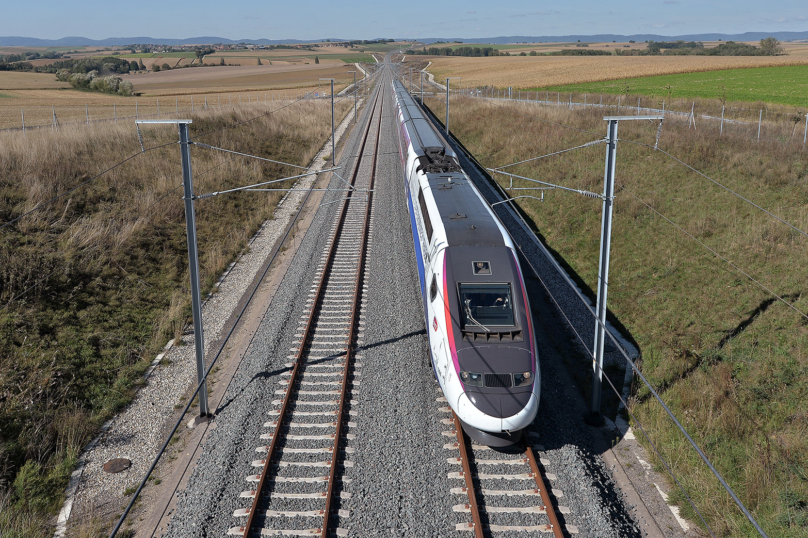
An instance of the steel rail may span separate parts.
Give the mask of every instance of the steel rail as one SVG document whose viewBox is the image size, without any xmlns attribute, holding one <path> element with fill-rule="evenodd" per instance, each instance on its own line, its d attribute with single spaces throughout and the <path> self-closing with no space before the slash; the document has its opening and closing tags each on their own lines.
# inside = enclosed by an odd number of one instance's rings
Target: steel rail
<svg viewBox="0 0 808 538">
<path fill-rule="evenodd" d="M 527 440 L 523 441 L 527 461 L 533 473 L 537 488 L 542 499 L 547 516 L 550 521 L 550 526 L 555 538 L 563 538 L 563 533 L 555 510 L 552 504 L 548 491 L 548 483 L 545 479 L 544 474 L 539 466 L 532 449 Z"/>
<path fill-rule="evenodd" d="M 455 412 L 453 410 L 452 413 L 460 456 L 463 476 L 465 480 L 468 499 L 468 506 L 472 514 L 473 528 L 476 538 L 484 538 L 483 527 L 481 519 L 471 472 L 465 438 L 460 421 Z"/>
<path fill-rule="evenodd" d="M 289 383 L 278 417 L 275 432 L 268 447 L 267 452 L 259 479 L 254 492 L 253 502 L 247 513 L 247 520 L 241 529 L 243 533 L 243 538 L 249 538 L 254 524 L 255 518 L 262 494 L 278 445 L 278 440 L 283 436 L 279 433 L 290 406 L 295 383 L 299 374 L 302 356 L 305 349 L 305 345 L 311 334 L 314 323 L 316 308 L 321 301 L 330 268 L 334 258 L 347 211 L 348 205 L 347 200 L 341 209 L 337 227 L 331 237 L 326 264 L 323 268 L 312 305 L 301 340 L 300 346 L 296 352 L 294 364 Z M 351 186 L 355 183 L 364 150 L 372 121 L 372 114 L 365 129 L 359 155 L 355 162 L 351 177 Z M 326 510 L 322 532 L 326 533 L 330 514 Z M 335 433 L 335 442 L 333 454 L 337 453 L 339 430 Z M 374 110 L 379 97 L 377 92 L 372 110 Z M 343 382 L 342 400 L 346 397 L 345 386 Z M 342 410 L 342 401 L 339 408 Z M 329 483 L 329 494 L 331 488 Z"/>
<path fill-rule="evenodd" d="M 383 102 L 383 98 L 379 101 L 378 124 L 372 159 L 369 187 L 370 191 L 365 208 L 365 213 L 362 234 L 362 242 L 355 280 L 355 285 L 352 308 L 349 320 L 349 331 L 343 373 L 339 407 L 337 414 L 337 426 L 328 482 L 321 538 L 329 538 L 329 519 L 331 515 L 331 507 L 334 495 L 333 494 L 341 438 L 340 434 L 345 424 L 346 411 L 345 406 L 350 373 L 354 357 L 354 348 L 357 333 L 358 311 L 362 293 L 361 285 L 363 277 L 366 256 L 373 196 L 373 192 L 382 119 Z M 364 156 L 360 153 L 355 170 L 356 173 Z M 346 211 L 353 196 L 351 193 L 344 207 Z M 378 93 L 384 94 L 384 86 Z M 356 182 L 354 173 L 352 185 Z"/>
</svg>

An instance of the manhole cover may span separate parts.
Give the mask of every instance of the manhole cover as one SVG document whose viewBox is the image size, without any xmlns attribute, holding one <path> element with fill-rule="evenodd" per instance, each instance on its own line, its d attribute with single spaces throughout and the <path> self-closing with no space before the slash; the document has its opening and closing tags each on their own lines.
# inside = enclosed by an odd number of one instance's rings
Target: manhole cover
<svg viewBox="0 0 808 538">
<path fill-rule="evenodd" d="M 128 469 L 131 465 L 131 461 L 127 459 L 123 458 L 113 458 L 103 465 L 103 470 L 108 473 L 118 473 Z"/>
</svg>

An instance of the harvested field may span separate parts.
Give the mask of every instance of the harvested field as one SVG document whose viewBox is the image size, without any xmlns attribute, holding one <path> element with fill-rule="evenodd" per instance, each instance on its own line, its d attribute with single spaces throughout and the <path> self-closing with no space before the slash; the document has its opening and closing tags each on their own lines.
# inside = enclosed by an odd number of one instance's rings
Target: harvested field
<svg viewBox="0 0 808 538">
<path fill-rule="evenodd" d="M 490 85 L 501 87 L 528 88 L 555 86 L 637 77 L 743 68 L 794 65 L 808 65 L 808 56 L 786 56 L 770 57 L 638 56 L 631 57 L 609 56 L 579 57 L 529 57 L 484 57 L 480 58 L 460 57 L 419 57 L 433 60 L 429 70 L 438 80 L 450 76 L 461 76 L 463 85 L 479 86 Z"/>
<path fill-rule="evenodd" d="M 0 90 L 46 89 L 66 88 L 70 88 L 69 83 L 57 81 L 54 74 L 21 72 L 4 71 L 0 73 Z"/>
<path fill-rule="evenodd" d="M 347 81 L 349 77 L 346 72 L 351 68 L 344 63 L 337 67 L 310 65 L 286 65 L 219 66 L 131 75 L 125 75 L 123 78 L 132 82 L 136 91 L 151 95 L 170 94 L 190 91 L 235 91 L 251 89 L 278 88 L 293 88 L 317 84 L 319 78 L 333 78 Z"/>
<path fill-rule="evenodd" d="M 352 66 L 341 63 L 339 68 L 308 65 L 283 65 L 238 67 L 234 66 L 193 68 L 124 76 L 126 80 L 132 81 L 139 96 L 130 97 L 73 90 L 68 84 L 57 82 L 52 74 L 0 72 L 0 129 L 21 128 L 24 109 L 26 126 L 51 125 L 54 107 L 59 123 L 86 122 L 88 106 L 90 121 L 101 120 L 158 116 L 158 99 L 161 117 L 174 117 L 190 110 L 203 108 L 207 99 L 209 108 L 246 106 L 260 102 L 296 98 L 302 94 L 324 88 L 326 83 L 319 83 L 319 78 L 332 77 L 336 79 L 335 90 L 340 91 L 353 79 L 347 72 Z M 167 62 L 190 61 L 190 59 L 166 58 Z"/>
</svg>

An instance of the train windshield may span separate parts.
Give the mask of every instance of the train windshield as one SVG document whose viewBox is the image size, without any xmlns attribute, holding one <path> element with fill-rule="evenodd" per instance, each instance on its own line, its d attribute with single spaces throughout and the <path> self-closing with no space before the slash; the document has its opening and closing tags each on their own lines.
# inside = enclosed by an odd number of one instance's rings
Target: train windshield
<svg viewBox="0 0 808 538">
<path fill-rule="evenodd" d="M 514 326 L 514 316 L 510 284 L 466 284 L 460 283 L 459 287 L 462 318 L 465 327 L 477 326 L 485 330 L 490 326 Z"/>
</svg>

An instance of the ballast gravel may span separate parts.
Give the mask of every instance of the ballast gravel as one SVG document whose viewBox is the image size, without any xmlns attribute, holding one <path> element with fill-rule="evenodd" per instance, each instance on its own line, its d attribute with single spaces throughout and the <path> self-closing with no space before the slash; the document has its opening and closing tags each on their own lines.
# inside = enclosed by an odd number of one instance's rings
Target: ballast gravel
<svg viewBox="0 0 808 538">
<path fill-rule="evenodd" d="M 435 537 L 470 536 L 456 531 L 455 524 L 471 521 L 470 515 L 452 510 L 466 499 L 449 491 L 465 484 L 448 476 L 459 469 L 446 460 L 458 453 L 443 446 L 456 440 L 444 433 L 454 428 L 441 421 L 450 416 L 441 411 L 440 392 L 429 363 L 423 311 L 391 103 L 386 96 L 374 200 L 374 224 L 366 274 L 367 301 L 361 312 L 366 325 L 357 354 L 362 390 L 351 399 L 356 438 L 348 442 L 354 467 L 347 469 L 341 490 L 352 496 L 341 500 L 339 508 L 350 510 L 350 516 L 338 522 L 355 537 L 394 536 Z M 216 430 L 212 430 L 186 489 L 178 494 L 178 505 L 165 536 L 223 536 L 234 523 L 233 510 L 249 506 L 238 494 L 251 487 L 244 478 L 256 471 L 249 463 L 257 457 L 255 450 L 277 388 L 284 372 L 300 317 L 338 205 L 321 206 L 277 292 L 215 418 Z M 604 538 L 640 537 L 640 533 L 592 442 L 592 433 L 584 426 L 578 413 L 580 394 L 572 388 L 561 355 L 541 327 L 538 334 L 542 374 L 542 395 L 538 417 L 530 429 L 547 472 L 556 475 L 550 486 L 558 493 L 553 502 L 570 510 L 562 518 L 564 524 L 578 528 L 578 536 Z M 531 303 L 539 321 L 552 317 L 552 307 L 540 293 L 531 293 Z M 497 523 L 526 524 L 545 523 L 521 514 L 507 515 Z M 345 152 L 355 156 L 361 129 L 356 129 Z M 513 235 L 520 232 L 515 223 L 502 218 Z M 544 254 L 526 250 L 527 255 L 537 259 Z M 497 465 L 491 472 L 514 471 Z M 552 285 L 567 286 L 561 278 Z M 552 329 L 566 330 L 561 323 Z M 502 460 L 513 456 L 495 455 Z M 525 502 L 503 503 L 512 506 Z"/>
</svg>

